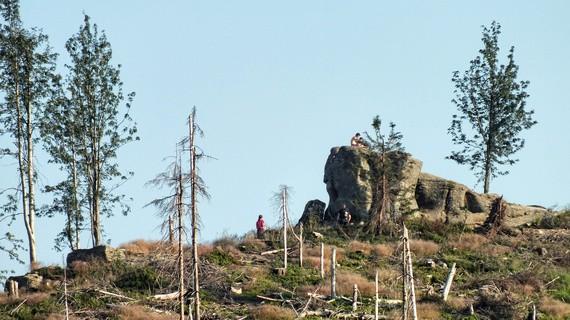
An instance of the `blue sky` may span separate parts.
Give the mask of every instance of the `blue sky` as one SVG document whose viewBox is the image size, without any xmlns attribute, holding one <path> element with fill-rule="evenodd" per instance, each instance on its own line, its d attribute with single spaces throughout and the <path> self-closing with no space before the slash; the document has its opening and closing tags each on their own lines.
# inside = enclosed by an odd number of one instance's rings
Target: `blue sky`
<svg viewBox="0 0 570 320">
<path fill-rule="evenodd" d="M 567 1 L 279 1 L 127 1 L 29 0 L 22 3 L 22 15 L 26 25 L 40 27 L 49 36 L 51 45 L 60 55 L 58 62 L 61 72 L 68 58 L 64 48 L 65 41 L 79 29 L 84 11 L 106 32 L 113 49 L 113 62 L 121 65 L 125 91 L 136 91 L 132 114 L 138 125 L 141 141 L 127 146 L 118 154 L 121 168 L 135 171 L 135 176 L 120 189 L 133 198 L 131 216 L 117 216 L 102 221 L 113 246 L 135 239 L 159 239 L 159 222 L 152 208 L 143 208 L 144 204 L 160 195 L 159 191 L 144 187 L 144 183 L 165 167 L 163 158 L 172 154 L 175 142 L 186 133 L 185 120 L 193 105 L 197 105 L 199 122 L 207 135 L 199 142 L 206 151 L 217 159 L 202 164 L 201 172 L 210 188 L 213 200 L 201 202 L 202 240 L 209 241 L 225 233 L 240 234 L 253 229 L 257 215 L 264 212 L 270 225 L 278 221 L 269 199 L 281 183 L 293 186 L 292 213 L 296 219 L 309 199 L 328 200 L 323 180 L 323 169 L 330 147 L 347 144 L 353 132 L 367 130 L 374 115 L 395 122 L 404 135 L 405 148 L 424 163 L 423 170 L 474 187 L 476 180 L 468 169 L 445 159 L 452 147 L 447 131 L 453 114 L 451 73 L 455 70 L 464 70 L 481 46 L 481 25 L 497 20 L 504 26 L 500 41 L 503 60 L 510 45 L 515 45 L 515 60 L 520 65 L 519 78 L 530 81 L 528 106 L 536 111 L 537 125 L 523 134 L 528 144 L 518 155 L 520 162 L 510 170 L 511 174 L 492 181 L 491 191 L 503 194 L 508 201 L 549 206 L 568 204 L 570 145 L 567 123 L 570 116 L 567 95 L 569 86 L 570 24 L 567 19 L 570 5 Z M 38 221 L 39 260 L 45 264 L 61 262 L 61 254 L 52 251 L 53 239 L 62 226 L 62 219 L 45 219 Z M 40 183 L 45 185 L 59 181 L 58 171 L 48 165 L 46 155 L 38 154 Z M 17 182 L 15 166 L 5 162 L 0 167 L 0 187 L 12 186 Z M 0 256 L 0 269 L 13 266 L 21 273 L 25 269 Z M 24 236 L 23 223 L 12 226 L 20 236 Z"/>
</svg>

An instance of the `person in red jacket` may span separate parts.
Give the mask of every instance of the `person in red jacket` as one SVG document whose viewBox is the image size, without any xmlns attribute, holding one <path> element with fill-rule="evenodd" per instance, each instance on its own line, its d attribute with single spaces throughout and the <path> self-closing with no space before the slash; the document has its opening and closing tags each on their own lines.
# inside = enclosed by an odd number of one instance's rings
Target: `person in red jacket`
<svg viewBox="0 0 570 320">
<path fill-rule="evenodd" d="M 257 222 L 256 221 L 257 237 L 258 239 L 262 239 L 264 238 L 265 226 L 265 222 L 262 215 L 259 215 Z"/>
</svg>

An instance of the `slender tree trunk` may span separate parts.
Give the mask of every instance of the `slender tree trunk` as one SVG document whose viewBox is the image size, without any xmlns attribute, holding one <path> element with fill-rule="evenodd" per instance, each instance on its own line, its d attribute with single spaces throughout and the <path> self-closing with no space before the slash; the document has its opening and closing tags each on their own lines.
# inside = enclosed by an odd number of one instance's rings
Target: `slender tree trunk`
<svg viewBox="0 0 570 320">
<path fill-rule="evenodd" d="M 173 216 L 169 215 L 168 220 L 168 230 L 169 244 L 173 244 L 174 242 L 174 230 L 172 217 Z"/>
<path fill-rule="evenodd" d="M 331 260 L 331 296 L 332 298 L 336 298 L 336 248 L 334 248 L 332 249 Z"/>
<path fill-rule="evenodd" d="M 302 269 L 303 265 L 303 223 L 300 224 L 299 241 L 299 265 Z"/>
<path fill-rule="evenodd" d="M 378 270 L 376 270 L 375 275 L 375 304 L 374 319 L 377 320 L 378 320 L 379 314 L 378 302 L 379 296 L 378 292 L 379 288 L 379 283 Z"/>
<path fill-rule="evenodd" d="M 185 309 L 184 298 L 185 289 L 184 284 L 184 258 L 183 235 L 184 231 L 183 218 L 183 193 L 182 184 L 181 169 L 179 166 L 178 179 L 177 203 L 178 223 L 178 242 L 179 264 L 179 299 L 180 315 L 179 319 L 184 320 Z"/>
<path fill-rule="evenodd" d="M 36 231 L 35 228 L 35 219 L 36 215 L 35 208 L 35 186 L 34 182 L 35 180 L 34 167 L 33 132 L 33 119 L 32 106 L 30 101 L 31 93 L 27 91 L 26 112 L 26 137 L 27 155 L 26 153 L 27 161 L 27 169 L 28 191 L 28 207 L 29 205 L 28 214 L 29 233 L 30 247 L 30 258 L 34 263 L 37 262 L 35 236 Z M 31 85 L 29 79 L 29 74 L 28 76 L 27 83 L 29 91 Z"/>
<path fill-rule="evenodd" d="M 194 320 L 200 320 L 200 297 L 199 274 L 199 268 L 198 243 L 197 239 L 198 233 L 197 204 L 197 190 L 198 184 L 196 174 L 196 150 L 194 138 L 195 138 L 195 118 L 193 113 L 189 123 L 190 127 L 190 133 L 189 138 L 190 142 L 191 162 L 191 203 L 192 229 L 193 267 L 193 274 L 195 295 L 193 312 L 194 316 Z"/>
<path fill-rule="evenodd" d="M 324 267 L 324 243 L 321 242 L 320 260 L 320 271 L 321 279 L 324 279 L 325 274 Z"/>
<path fill-rule="evenodd" d="M 283 217 L 282 215 L 283 223 L 283 233 L 284 251 L 283 262 L 284 260 L 284 265 L 285 271 L 287 268 L 287 255 L 288 251 L 287 242 L 287 225 L 288 221 L 286 205 L 286 200 L 287 202 L 286 196 L 286 192 L 284 189 L 282 192 L 282 203 Z"/>
<path fill-rule="evenodd" d="M 73 218 L 75 223 L 74 238 L 74 244 L 71 249 L 75 250 L 80 249 L 80 240 L 81 218 L 81 211 L 80 204 L 78 198 L 78 181 L 77 164 L 75 148 L 73 146 L 72 151 L 72 193 L 74 216 Z"/>
</svg>

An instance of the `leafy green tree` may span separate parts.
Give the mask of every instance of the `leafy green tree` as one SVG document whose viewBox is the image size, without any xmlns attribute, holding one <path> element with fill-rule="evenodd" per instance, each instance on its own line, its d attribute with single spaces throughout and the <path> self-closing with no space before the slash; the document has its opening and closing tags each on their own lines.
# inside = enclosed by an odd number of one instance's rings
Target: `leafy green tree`
<svg viewBox="0 0 570 320">
<path fill-rule="evenodd" d="M 372 135 L 365 131 L 367 144 L 374 153 L 375 166 L 374 171 L 377 183 L 376 182 L 371 213 L 371 218 L 369 228 L 374 234 L 380 234 L 383 229 L 392 229 L 397 221 L 398 215 L 396 204 L 398 196 L 398 189 L 395 193 L 391 186 L 398 181 L 401 170 L 399 166 L 407 156 L 402 143 L 403 136 L 400 132 L 396 130 L 396 126 L 392 121 L 389 125 L 389 131 L 387 134 L 382 132 L 382 122 L 379 116 L 375 116 L 371 124 L 373 129 Z"/>
<path fill-rule="evenodd" d="M 34 162 L 34 145 L 37 141 L 37 129 L 39 121 L 44 113 L 44 108 L 52 92 L 51 85 L 54 78 L 56 54 L 52 53 L 48 43 L 48 37 L 36 29 L 24 29 L 19 12 L 19 4 L 17 0 L 1 0 L 0 5 L 0 12 L 2 19 L 0 26 L 0 89 L 3 94 L 4 100 L 0 105 L 0 134 L 7 134 L 14 142 L 14 148 L 2 148 L 1 155 L 14 157 L 17 161 L 19 178 L 19 185 L 14 188 L 14 192 L 8 199 L 7 208 L 13 208 L 15 202 L 21 202 L 21 207 L 15 211 L 5 210 L 0 213 L 0 217 L 12 214 L 22 214 L 27 233 L 29 260 L 32 268 L 37 259 L 36 248 L 36 205 L 35 201 L 36 189 L 36 174 Z"/>
<path fill-rule="evenodd" d="M 79 175 L 85 190 L 85 204 L 89 217 L 92 241 L 94 246 L 102 244 L 102 232 L 101 215 L 111 216 L 114 207 L 119 205 L 125 215 L 131 210 L 125 202 L 126 196 L 116 193 L 117 187 L 129 178 L 134 173 L 122 174 L 116 161 L 118 149 L 134 140 L 138 140 L 136 125 L 132 120 L 129 113 L 134 92 L 124 95 L 120 78 L 120 66 L 111 65 L 112 51 L 104 32 L 99 32 L 97 25 L 90 22 L 89 16 L 85 15 L 83 24 L 77 33 L 67 41 L 66 47 L 71 59 L 71 64 L 66 66 L 69 71 L 66 82 L 68 108 L 72 108 L 73 121 L 65 122 L 64 132 L 78 135 L 68 144 L 77 150 L 67 149 L 66 153 L 73 156 L 65 161 L 72 164 L 76 160 Z M 124 108 L 120 108 L 125 101 Z"/>
<path fill-rule="evenodd" d="M 447 158 L 455 161 L 459 164 L 468 166 L 475 174 L 479 182 L 483 181 L 484 193 L 488 193 L 491 179 L 500 175 L 508 174 L 508 171 L 500 171 L 499 166 L 512 165 L 519 160 L 512 157 L 516 152 L 523 148 L 525 140 L 519 136 L 522 131 L 531 127 L 537 123 L 532 118 L 534 111 L 527 111 L 526 106 L 528 81 L 518 81 L 517 76 L 519 68 L 514 61 L 514 46 L 509 49 L 506 65 L 499 64 L 498 57 L 499 49 L 498 38 L 501 28 L 499 23 L 493 22 L 490 27 L 483 27 L 483 48 L 479 51 L 480 55 L 470 62 L 470 67 L 462 73 L 455 71 L 452 78 L 455 87 L 454 92 L 455 97 L 452 101 L 460 112 L 453 115 L 453 119 L 448 132 L 451 136 L 454 144 L 463 148 L 452 152 Z"/>
</svg>

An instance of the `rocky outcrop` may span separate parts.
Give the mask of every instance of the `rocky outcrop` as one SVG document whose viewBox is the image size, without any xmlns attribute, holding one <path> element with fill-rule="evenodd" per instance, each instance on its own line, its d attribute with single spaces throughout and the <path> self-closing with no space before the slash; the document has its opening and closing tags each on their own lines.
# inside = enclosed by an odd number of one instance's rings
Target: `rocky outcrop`
<svg viewBox="0 0 570 320">
<path fill-rule="evenodd" d="M 368 219 L 373 204 L 376 198 L 382 198 L 382 193 L 377 187 L 382 171 L 378 155 L 367 148 L 343 146 L 332 148 L 325 166 L 324 179 L 329 197 L 329 203 L 325 213 L 325 218 L 330 221 L 334 220 L 338 211 L 345 205 L 351 213 L 354 222 L 364 221 Z M 386 162 L 386 167 L 391 168 L 401 178 L 390 180 L 394 183 L 389 186 L 390 192 L 394 194 L 398 200 L 396 204 L 414 210 L 418 208 L 415 199 L 415 188 L 421 170 L 422 162 L 413 158 L 409 154 L 401 152 L 387 153 Z"/>
<path fill-rule="evenodd" d="M 75 250 L 68 254 L 66 261 L 68 266 L 71 266 L 75 261 L 79 261 L 88 262 L 94 260 L 99 260 L 104 262 L 108 262 L 125 259 L 125 254 L 124 250 L 120 249 L 115 249 L 109 246 L 101 245 L 103 246 L 97 246 L 90 249 L 81 249 Z"/>
<path fill-rule="evenodd" d="M 392 152 L 387 154 L 385 166 L 391 176 L 389 188 L 392 199 L 396 199 L 394 205 L 399 212 L 413 212 L 417 215 L 449 221 L 462 222 L 472 225 L 483 223 L 489 214 L 492 201 L 499 196 L 494 194 L 479 194 L 462 184 L 426 173 L 421 172 L 422 162 L 403 152 Z M 382 198 L 379 178 L 382 172 L 378 155 L 367 148 L 343 146 L 332 148 L 326 163 L 324 173 L 324 181 L 329 197 L 329 203 L 324 215 L 326 221 L 334 221 L 339 210 L 345 205 L 352 214 L 353 222 L 367 221 L 377 200 Z M 507 203 L 505 224 L 510 227 L 530 222 L 542 216 L 548 211 L 544 208 L 533 206 L 525 206 Z"/>
<path fill-rule="evenodd" d="M 63 278 L 63 268 L 56 266 L 50 266 L 37 269 L 31 272 L 21 276 L 12 276 L 7 279 L 5 285 L 5 291 L 7 291 L 9 281 L 16 281 L 18 284 L 19 291 L 20 290 L 31 292 L 40 291 L 46 289 L 52 289 L 60 285 Z"/>
<path fill-rule="evenodd" d="M 326 204 L 318 199 L 308 201 L 305 207 L 302 215 L 298 223 L 302 223 L 306 226 L 312 227 L 310 226 L 324 222 Z"/>
</svg>

